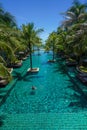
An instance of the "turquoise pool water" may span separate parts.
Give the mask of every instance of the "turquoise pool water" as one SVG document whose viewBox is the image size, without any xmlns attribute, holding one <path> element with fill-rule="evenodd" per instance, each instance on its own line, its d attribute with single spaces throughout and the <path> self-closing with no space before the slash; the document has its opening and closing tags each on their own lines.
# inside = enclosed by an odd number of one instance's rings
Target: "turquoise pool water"
<svg viewBox="0 0 87 130">
<path fill-rule="evenodd" d="M 80 92 L 77 87 L 78 87 L 79 85 L 76 80 L 75 77 L 75 75 L 73 71 L 68 69 L 68 73 L 67 75 L 67 70 L 65 66 L 64 65 L 64 61 L 60 59 L 62 58 L 57 57 L 57 59 L 55 63 L 50 63 L 46 62 L 52 57 L 51 51 L 50 53 L 44 53 L 42 50 L 40 56 L 37 56 L 37 51 L 34 55 L 33 53 L 33 67 L 39 67 L 40 69 L 41 70 L 37 73 L 31 74 L 32 73 L 27 73 L 27 69 L 29 68 L 29 56 L 26 61 L 23 62 L 23 66 L 20 68 L 16 69 L 15 68 L 13 72 L 14 80 L 13 79 L 14 84 L 13 88 L 9 94 L 4 104 L 1 106 L 0 111 L 1 114 L 12 115 L 15 117 L 15 115 L 19 114 L 23 116 L 31 114 L 41 114 L 41 113 L 45 115 L 50 113 L 50 117 L 48 116 L 51 120 L 51 117 L 53 117 L 57 116 L 57 113 L 73 113 L 86 112 L 86 102 L 84 98 L 81 94 L 81 90 Z M 38 89 L 34 90 L 31 89 L 32 85 L 37 86 L 35 87 Z M 38 124 L 38 126 L 37 130 L 50 130 L 48 129 L 40 129 Z M 38 116 L 38 115 L 37 116 L 33 116 L 34 120 L 37 120 Z M 55 124 L 57 122 L 54 122 L 55 129 L 52 130 L 58 130 Z M 85 86 L 80 83 L 80 86 L 80 87 L 84 87 L 85 89 Z M 73 83 L 71 79 L 71 78 L 75 79 L 75 81 Z M 30 130 L 36 129 L 32 127 L 32 129 Z M 70 74 L 70 78 L 69 76 L 68 74 Z M 77 86 L 76 88 L 75 86 L 76 84 Z M 17 121 L 17 116 L 16 119 Z M 63 129 L 58 129 L 61 130 Z"/>
</svg>

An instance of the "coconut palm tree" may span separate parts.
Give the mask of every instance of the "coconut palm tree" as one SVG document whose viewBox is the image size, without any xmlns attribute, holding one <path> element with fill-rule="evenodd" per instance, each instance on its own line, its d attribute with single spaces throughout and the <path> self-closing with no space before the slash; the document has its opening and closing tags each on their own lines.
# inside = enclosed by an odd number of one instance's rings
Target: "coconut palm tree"
<svg viewBox="0 0 87 130">
<path fill-rule="evenodd" d="M 65 20 L 62 24 L 63 26 L 67 28 L 68 26 L 68 29 L 71 25 L 79 23 L 83 23 L 87 18 L 87 12 L 86 14 L 87 4 L 82 4 L 77 0 L 76 0 L 73 2 L 73 6 L 72 6 L 64 13 L 63 14 L 65 18 Z"/>
<path fill-rule="evenodd" d="M 38 33 L 42 32 L 44 30 L 42 29 L 38 29 L 36 30 L 34 26 L 34 23 L 30 23 L 26 25 L 22 25 L 22 29 L 24 37 L 27 41 L 27 45 L 29 49 L 30 57 L 30 68 L 32 69 L 33 68 L 32 65 L 32 53 L 31 55 L 32 51 L 32 45 L 35 40 L 36 36 L 37 38 Z"/>
<path fill-rule="evenodd" d="M 46 48 L 50 47 L 48 48 L 52 49 L 53 55 L 52 60 L 48 60 L 50 61 L 48 62 L 53 61 L 54 63 L 55 59 L 54 54 L 57 49 L 58 45 L 58 36 L 57 32 L 52 32 L 49 36 L 46 42 Z"/>
<path fill-rule="evenodd" d="M 37 47 L 38 55 L 40 55 L 40 51 L 39 53 L 40 49 L 41 45 L 42 47 L 42 39 L 37 36 L 35 40 L 35 44 L 33 44 Z"/>
<path fill-rule="evenodd" d="M 6 67 L 1 63 L 0 64 L 0 76 L 1 80 L 0 81 L 4 79 L 4 82 L 6 82 L 6 84 L 12 80 L 12 77 L 10 73 Z"/>
<path fill-rule="evenodd" d="M 14 16 L 9 13 L 10 12 L 5 11 L 3 7 L 2 6 L 1 4 L 0 7 L 0 24 L 3 24 L 9 27 L 17 27 L 16 21 Z"/>
<path fill-rule="evenodd" d="M 0 56 L 3 57 L 4 60 L 6 61 L 7 65 L 14 63 L 16 60 L 16 58 L 13 51 L 11 47 L 5 44 L 5 42 L 0 42 Z"/>
<path fill-rule="evenodd" d="M 63 25 L 63 27 L 67 33 L 66 40 L 66 47 L 65 47 L 66 49 L 64 50 L 68 50 L 69 53 L 75 53 L 77 55 L 79 63 L 80 63 L 82 55 L 84 54 L 82 53 L 85 53 L 87 46 L 86 48 L 87 42 L 85 41 L 87 41 L 86 37 L 87 33 L 86 29 L 87 31 L 87 4 L 82 4 L 77 0 L 76 0 L 72 3 L 74 4 L 64 13 L 65 17 L 65 19 L 62 25 Z"/>
<path fill-rule="evenodd" d="M 0 56 L 0 63 L 2 63 L 5 67 L 7 65 L 6 61 L 3 59 L 4 58 Z"/>
<path fill-rule="evenodd" d="M 22 37 L 22 34 L 20 30 L 18 29 L 9 27 L 5 25 L 1 26 L 0 24 L 1 29 L 0 34 L 0 41 L 8 45 L 10 49 L 11 48 L 13 49 L 11 49 L 13 52 L 15 57 L 17 57 L 15 59 L 16 61 L 18 56 L 19 57 L 18 53 L 19 55 L 19 51 L 22 51 L 23 50 L 24 52 L 27 47 L 26 45 L 25 47 L 25 43 L 24 45 L 25 41 Z M 14 59 L 14 57 L 12 58 L 10 59 Z"/>
</svg>

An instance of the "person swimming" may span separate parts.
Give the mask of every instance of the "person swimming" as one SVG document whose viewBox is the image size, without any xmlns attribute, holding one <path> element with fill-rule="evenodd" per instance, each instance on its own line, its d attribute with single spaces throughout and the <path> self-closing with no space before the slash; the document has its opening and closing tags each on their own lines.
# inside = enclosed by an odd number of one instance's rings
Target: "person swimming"
<svg viewBox="0 0 87 130">
<path fill-rule="evenodd" d="M 34 86 L 32 86 L 32 90 L 36 90 L 37 88 Z"/>
</svg>

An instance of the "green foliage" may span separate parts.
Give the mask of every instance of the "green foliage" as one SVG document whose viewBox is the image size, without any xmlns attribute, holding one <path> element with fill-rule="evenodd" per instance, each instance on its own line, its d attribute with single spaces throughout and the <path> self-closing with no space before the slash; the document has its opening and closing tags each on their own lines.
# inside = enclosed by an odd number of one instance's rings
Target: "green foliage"
<svg viewBox="0 0 87 130">
<path fill-rule="evenodd" d="M 7 68 L 1 63 L 0 64 L 0 76 L 7 80 L 8 82 L 12 80 L 12 77 Z"/>
<path fill-rule="evenodd" d="M 0 63 L 1 63 L 6 66 L 7 65 L 6 61 L 3 59 L 4 58 L 0 56 Z"/>
<path fill-rule="evenodd" d="M 0 24 L 3 24 L 9 27 L 17 27 L 16 21 L 14 16 L 12 16 L 9 12 L 5 11 L 3 7 L 0 5 Z"/>
<path fill-rule="evenodd" d="M 9 63 L 14 62 L 14 61 L 16 58 L 12 49 L 12 48 L 3 42 L 0 42 L 0 54 L 7 63 Z"/>
</svg>

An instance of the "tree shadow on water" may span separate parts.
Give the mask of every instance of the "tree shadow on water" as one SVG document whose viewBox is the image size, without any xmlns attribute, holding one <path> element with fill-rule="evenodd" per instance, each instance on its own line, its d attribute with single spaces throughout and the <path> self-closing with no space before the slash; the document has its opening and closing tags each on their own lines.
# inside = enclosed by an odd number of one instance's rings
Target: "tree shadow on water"
<svg viewBox="0 0 87 130">
<path fill-rule="evenodd" d="M 1 128 L 4 124 L 5 116 L 2 116 L 1 114 L 0 119 L 0 126 Z"/>
<path fill-rule="evenodd" d="M 2 95 L 0 95 L 0 99 L 1 99 L 5 96 Z"/>
<path fill-rule="evenodd" d="M 59 65 L 59 66 L 54 68 L 53 71 L 55 73 L 56 73 L 60 72 L 62 75 L 66 75 L 66 71 L 64 67 L 66 66 Z"/>
<path fill-rule="evenodd" d="M 75 91 L 72 96 L 72 98 L 70 104 L 67 106 L 72 107 L 78 107 L 82 109 L 85 108 L 87 108 L 87 95 L 86 97 L 87 94 L 83 94 L 85 93 L 77 86 L 73 85 L 69 86 L 68 87 Z"/>
<path fill-rule="evenodd" d="M 87 108 L 87 100 L 81 95 L 80 95 L 77 100 L 78 101 L 73 101 L 73 100 L 70 102 L 69 107 L 78 107 L 82 109 L 85 108 Z M 75 95 L 74 94 L 74 96 L 75 96 Z"/>
<path fill-rule="evenodd" d="M 41 75 L 37 75 L 37 73 L 26 73 L 26 74 L 22 76 L 22 74 L 18 72 L 14 72 L 15 75 L 13 77 L 18 79 L 19 80 L 28 81 L 29 82 L 30 81 L 31 83 L 31 79 L 34 78 L 43 78 L 45 76 Z"/>
<path fill-rule="evenodd" d="M 30 81 L 32 80 L 28 78 L 29 74 L 27 72 L 26 74 L 22 76 L 22 74 L 18 72 L 14 71 L 14 73 L 13 77 L 19 80 Z"/>
<path fill-rule="evenodd" d="M 74 85 L 70 85 L 67 87 L 73 90 L 79 94 L 82 94 L 82 92 L 80 88 L 78 86 Z"/>
<path fill-rule="evenodd" d="M 30 93 L 30 95 L 35 95 L 36 93 L 36 91 L 32 90 Z"/>
</svg>

